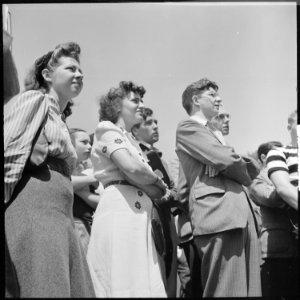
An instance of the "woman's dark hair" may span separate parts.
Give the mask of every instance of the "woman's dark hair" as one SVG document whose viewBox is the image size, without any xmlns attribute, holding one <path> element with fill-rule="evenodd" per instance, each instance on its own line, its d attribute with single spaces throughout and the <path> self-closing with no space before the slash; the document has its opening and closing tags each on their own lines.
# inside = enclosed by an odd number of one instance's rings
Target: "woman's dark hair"
<svg viewBox="0 0 300 300">
<path fill-rule="evenodd" d="M 61 116 L 63 121 L 66 122 L 66 120 L 72 113 L 72 106 L 74 106 L 74 104 L 73 100 L 70 100 L 67 104 Z"/>
<path fill-rule="evenodd" d="M 51 71 L 58 65 L 58 60 L 62 57 L 71 57 L 75 59 L 75 60 L 79 62 L 79 56 L 81 51 L 80 47 L 77 43 L 71 42 L 67 42 L 69 43 L 64 43 L 57 45 L 53 51 L 50 51 L 46 54 L 37 59 L 29 71 L 24 81 L 25 90 L 41 90 L 45 93 L 48 89 L 48 85 L 43 76 L 42 77 L 42 72 L 45 68 Z"/>
<path fill-rule="evenodd" d="M 122 100 L 131 92 L 138 94 L 142 98 L 146 91 L 144 87 L 135 85 L 132 81 L 122 81 L 119 83 L 119 87 L 115 88 L 111 88 L 108 93 L 100 97 L 99 101 L 100 105 L 99 112 L 99 121 L 111 121 L 112 123 L 116 123 L 122 108 Z"/>
<path fill-rule="evenodd" d="M 281 147 L 284 145 L 281 142 L 277 141 L 272 141 L 261 144 L 258 148 L 257 153 L 257 155 L 259 160 L 262 164 L 261 154 L 267 155 L 270 150 L 275 148 L 276 147 Z"/>
</svg>

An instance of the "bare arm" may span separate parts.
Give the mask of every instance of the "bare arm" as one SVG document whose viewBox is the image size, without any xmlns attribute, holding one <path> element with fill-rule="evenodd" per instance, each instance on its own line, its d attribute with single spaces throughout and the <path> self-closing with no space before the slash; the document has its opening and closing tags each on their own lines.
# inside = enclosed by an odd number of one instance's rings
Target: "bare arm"
<svg viewBox="0 0 300 300">
<path fill-rule="evenodd" d="M 92 175 L 72 175 L 71 178 L 73 186 L 74 192 L 76 192 L 80 190 L 86 186 L 94 184 L 92 185 L 94 185 L 98 183 L 98 182 L 95 177 L 91 174 Z"/>
<path fill-rule="evenodd" d="M 113 152 L 111 156 L 112 160 L 119 169 L 136 185 L 151 185 L 158 181 L 157 180 L 158 176 L 143 163 L 134 158 L 129 151 L 125 148 L 120 148 Z"/>
<path fill-rule="evenodd" d="M 164 196 L 166 189 L 166 185 L 161 181 L 163 180 L 159 179 L 158 180 L 156 184 L 139 184 L 134 181 L 124 173 L 124 176 L 127 180 L 129 182 L 133 185 L 141 189 L 154 201 L 159 202 L 162 197 Z"/>
<path fill-rule="evenodd" d="M 297 210 L 298 210 L 298 196 L 297 187 L 293 186 L 290 182 L 289 175 L 286 171 L 278 170 L 270 174 L 270 178 L 273 183 L 275 187 L 277 192 L 282 199 L 284 201 L 293 208 Z"/>
</svg>

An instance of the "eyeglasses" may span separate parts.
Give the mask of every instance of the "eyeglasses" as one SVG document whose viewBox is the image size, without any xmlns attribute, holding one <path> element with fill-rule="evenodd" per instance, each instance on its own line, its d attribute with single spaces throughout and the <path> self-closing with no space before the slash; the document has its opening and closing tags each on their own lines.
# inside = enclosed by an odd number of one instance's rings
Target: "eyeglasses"
<svg viewBox="0 0 300 300">
<path fill-rule="evenodd" d="M 230 120 L 230 116 L 231 115 L 222 113 L 217 116 L 217 117 L 222 120 L 224 120 L 226 117 L 229 121 Z"/>
</svg>

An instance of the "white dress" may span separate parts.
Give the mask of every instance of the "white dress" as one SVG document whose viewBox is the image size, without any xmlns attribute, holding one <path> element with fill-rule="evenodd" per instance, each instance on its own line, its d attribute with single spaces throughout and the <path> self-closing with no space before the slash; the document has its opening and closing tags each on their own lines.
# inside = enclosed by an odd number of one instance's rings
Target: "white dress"
<svg viewBox="0 0 300 300">
<path fill-rule="evenodd" d="M 167 297 L 157 257 L 157 253 L 151 233 L 151 219 L 152 201 L 143 191 L 130 185 L 121 185 L 117 184 L 106 187 L 102 195 L 94 216 L 87 256 L 88 263 L 95 290 L 96 297 Z M 110 159 L 111 154 L 117 149 L 126 148 L 137 159 L 147 164 L 142 153 L 127 137 L 128 133 L 109 121 L 102 121 L 96 128 L 91 156 L 96 178 L 104 184 L 111 181 L 124 180 L 123 175 Z"/>
</svg>

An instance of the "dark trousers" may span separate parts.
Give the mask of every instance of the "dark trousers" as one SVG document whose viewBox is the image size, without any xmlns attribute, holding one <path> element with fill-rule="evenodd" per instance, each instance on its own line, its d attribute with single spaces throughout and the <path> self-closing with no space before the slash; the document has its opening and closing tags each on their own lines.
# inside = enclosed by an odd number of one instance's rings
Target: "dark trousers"
<svg viewBox="0 0 300 300">
<path fill-rule="evenodd" d="M 299 296 L 299 264 L 298 266 L 299 261 L 298 258 L 265 258 L 261 267 L 261 274 L 262 292 L 262 296 L 270 297 L 289 296 Z"/>
<path fill-rule="evenodd" d="M 203 293 L 201 281 L 201 262 L 198 255 L 196 254 L 197 250 L 193 242 L 193 240 L 191 240 L 180 245 L 183 249 L 185 254 L 188 265 L 190 269 L 190 283 L 187 284 L 186 288 L 186 292 L 187 296 L 195 298 L 202 298 Z"/>
</svg>

